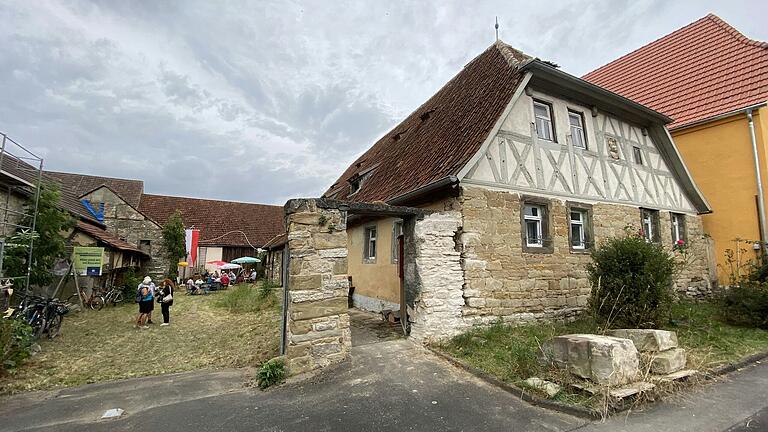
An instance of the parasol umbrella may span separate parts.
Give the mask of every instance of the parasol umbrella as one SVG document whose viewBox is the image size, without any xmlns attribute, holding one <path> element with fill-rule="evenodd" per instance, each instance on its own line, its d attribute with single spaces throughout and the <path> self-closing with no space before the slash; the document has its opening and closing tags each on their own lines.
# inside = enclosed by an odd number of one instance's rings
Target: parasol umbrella
<svg viewBox="0 0 768 432">
<path fill-rule="evenodd" d="M 220 268 L 224 270 L 237 269 L 242 267 L 238 264 L 228 263 L 227 264 L 221 265 Z"/>
<path fill-rule="evenodd" d="M 214 261 L 210 261 L 206 263 L 209 264 L 215 265 L 220 267 L 226 264 L 227 264 L 227 262 L 220 260 L 216 260 Z"/>
<path fill-rule="evenodd" d="M 245 256 L 246 257 L 243 257 L 237 258 L 231 261 L 232 263 L 243 264 L 257 263 L 261 262 L 261 260 L 257 258 Z"/>
</svg>

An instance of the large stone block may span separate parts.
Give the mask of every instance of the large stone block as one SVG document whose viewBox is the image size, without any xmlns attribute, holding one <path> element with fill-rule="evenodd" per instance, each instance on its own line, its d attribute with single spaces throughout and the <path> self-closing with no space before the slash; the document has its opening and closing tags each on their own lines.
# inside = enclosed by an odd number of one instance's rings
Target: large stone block
<svg viewBox="0 0 768 432">
<path fill-rule="evenodd" d="M 322 286 L 322 276 L 319 274 L 314 274 L 310 275 L 290 275 L 289 278 L 289 286 L 288 284 L 290 290 L 319 290 Z"/>
<path fill-rule="evenodd" d="M 317 301 L 313 301 L 301 303 L 292 303 L 290 307 L 291 320 L 303 320 L 329 316 L 346 314 L 348 301 L 346 297 L 338 297 Z"/>
<path fill-rule="evenodd" d="M 684 369 L 686 365 L 686 353 L 684 349 L 680 348 L 675 348 L 670 350 L 654 353 L 650 365 L 650 371 L 655 374 L 669 374 Z"/>
<path fill-rule="evenodd" d="M 601 385 L 622 385 L 633 381 L 639 374 L 639 362 L 638 353 L 631 340 L 613 337 L 588 334 L 570 334 L 556 337 L 545 343 L 543 348 L 548 360 L 553 362 L 557 366 L 565 368 L 574 375 L 591 380 Z"/>
<path fill-rule="evenodd" d="M 615 337 L 623 338 L 632 340 L 637 350 L 641 352 L 655 352 L 668 350 L 679 347 L 676 332 L 652 329 L 616 329 L 608 331 L 608 334 Z"/>
</svg>

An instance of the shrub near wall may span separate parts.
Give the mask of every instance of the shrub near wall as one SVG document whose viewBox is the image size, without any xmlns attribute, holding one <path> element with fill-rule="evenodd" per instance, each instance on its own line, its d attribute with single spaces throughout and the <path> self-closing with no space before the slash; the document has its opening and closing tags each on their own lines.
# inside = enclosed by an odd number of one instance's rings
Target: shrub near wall
<svg viewBox="0 0 768 432">
<path fill-rule="evenodd" d="M 647 328 L 658 327 L 668 319 L 673 298 L 672 285 L 675 263 L 674 258 L 663 249 L 659 244 L 646 242 L 643 237 L 627 233 L 622 237 L 610 238 L 591 253 L 592 261 L 587 267 L 592 289 L 587 307 L 602 326 L 610 328 Z"/>
</svg>

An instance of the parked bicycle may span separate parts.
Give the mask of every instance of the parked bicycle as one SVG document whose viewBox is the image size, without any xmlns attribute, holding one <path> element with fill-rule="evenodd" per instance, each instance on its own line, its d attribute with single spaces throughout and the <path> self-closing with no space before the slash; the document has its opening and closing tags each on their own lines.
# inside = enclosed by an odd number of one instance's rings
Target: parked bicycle
<svg viewBox="0 0 768 432">
<path fill-rule="evenodd" d="M 124 301 L 124 295 L 123 290 L 115 287 L 111 287 L 106 293 L 103 297 L 104 303 L 107 304 L 111 303 L 114 306 L 116 306 Z"/>
<path fill-rule="evenodd" d="M 46 334 L 52 339 L 59 335 L 63 320 L 63 316 L 69 312 L 69 309 L 65 303 L 53 298 L 46 298 L 34 295 L 28 295 L 23 298 L 19 305 L 9 317 L 12 319 L 19 318 L 32 327 L 34 336 L 39 338 Z"/>
<path fill-rule="evenodd" d="M 82 304 L 86 307 L 88 307 L 93 310 L 101 310 L 105 303 L 105 298 L 97 294 L 96 290 L 92 290 L 90 297 L 86 295 L 84 290 L 81 287 L 77 292 L 73 294 L 67 299 L 66 303 L 70 308 L 75 305 L 79 305 L 80 301 L 78 299 L 78 295 L 82 300 Z"/>
</svg>

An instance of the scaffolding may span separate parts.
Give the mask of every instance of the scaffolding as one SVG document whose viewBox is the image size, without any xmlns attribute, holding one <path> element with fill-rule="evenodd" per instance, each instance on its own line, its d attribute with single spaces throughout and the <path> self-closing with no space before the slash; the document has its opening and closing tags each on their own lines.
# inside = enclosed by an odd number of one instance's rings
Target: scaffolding
<svg viewBox="0 0 768 432">
<path fill-rule="evenodd" d="M 11 280 L 17 288 L 23 283 L 23 292 L 28 294 L 30 286 L 30 277 L 34 244 L 34 234 L 37 221 L 38 205 L 40 196 L 43 171 L 43 159 L 24 147 L 4 133 L 0 132 L 1 143 L 0 148 L 0 194 L 5 195 L 0 200 L 0 213 L 2 217 L 0 224 L 0 280 L 5 281 Z M 26 274 L 6 277 L 4 266 L 5 255 L 9 247 L 21 247 L 26 248 Z M 25 232 L 30 234 L 28 243 L 14 244 L 9 242 L 16 234 Z"/>
</svg>

